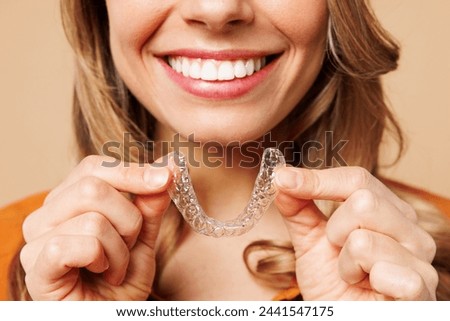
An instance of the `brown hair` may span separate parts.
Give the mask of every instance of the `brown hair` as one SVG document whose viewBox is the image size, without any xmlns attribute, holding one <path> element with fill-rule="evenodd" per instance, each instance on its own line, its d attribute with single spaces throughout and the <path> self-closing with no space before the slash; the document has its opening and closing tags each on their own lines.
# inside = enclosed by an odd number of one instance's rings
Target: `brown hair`
<svg viewBox="0 0 450 321">
<path fill-rule="evenodd" d="M 363 166 L 377 176 L 379 149 L 386 128 L 397 138 L 401 153 L 403 142 L 400 128 L 385 102 L 380 76 L 396 69 L 399 56 L 399 47 L 381 26 L 365 0 L 328 0 L 330 17 L 329 22 L 327 53 L 322 69 L 313 86 L 294 110 L 279 126 L 289 135 L 285 138 L 296 141 L 300 145 L 309 140 L 325 142 L 325 133 L 331 130 L 336 139 L 349 140 L 342 153 L 343 157 L 349 165 Z M 152 139 L 154 118 L 134 97 L 120 78 L 114 66 L 109 47 L 109 31 L 105 1 L 77 0 L 62 0 L 61 5 L 64 28 L 75 53 L 76 74 L 73 107 L 73 115 L 80 158 L 93 154 L 101 154 L 102 146 L 109 141 L 121 141 L 124 133 L 130 133 L 134 140 L 142 142 Z M 293 248 L 288 244 L 279 244 L 273 240 L 262 240 L 249 245 L 243 255 L 249 269 L 257 278 L 284 287 L 295 277 Z M 443 261 L 443 256 L 448 255 L 449 222 L 433 210 L 432 214 L 422 211 L 430 223 L 427 230 L 439 239 L 436 262 L 446 262 L 444 268 L 439 269 L 441 282 L 438 292 L 439 299 L 450 299 L 448 268 L 448 261 Z M 165 222 L 157 259 L 159 271 L 176 248 L 183 230 L 183 222 L 179 216 L 172 216 Z M 250 257 L 263 248 L 269 254 L 252 264 Z M 136 156 L 122 155 L 126 160 L 139 161 Z M 17 298 L 24 295 L 16 293 Z"/>
</svg>

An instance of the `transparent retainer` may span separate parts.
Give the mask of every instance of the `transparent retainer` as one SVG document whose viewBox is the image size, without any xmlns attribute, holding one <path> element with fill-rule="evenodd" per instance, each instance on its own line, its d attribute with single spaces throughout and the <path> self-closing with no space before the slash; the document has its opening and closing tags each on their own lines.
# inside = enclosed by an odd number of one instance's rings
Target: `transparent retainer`
<svg viewBox="0 0 450 321">
<path fill-rule="evenodd" d="M 242 212 L 235 219 L 227 221 L 220 221 L 206 215 L 199 203 L 194 190 L 186 162 L 186 158 L 183 154 L 174 152 L 169 155 L 175 165 L 174 168 L 173 184 L 169 187 L 169 195 L 187 223 L 198 233 L 209 236 L 217 237 L 232 236 L 239 236 L 249 231 L 259 220 L 267 210 L 276 196 L 276 190 L 273 183 L 276 170 L 285 165 L 285 160 L 283 155 L 278 149 L 272 148 L 266 148 L 263 154 L 260 170 L 257 176 L 250 200 Z"/>
</svg>

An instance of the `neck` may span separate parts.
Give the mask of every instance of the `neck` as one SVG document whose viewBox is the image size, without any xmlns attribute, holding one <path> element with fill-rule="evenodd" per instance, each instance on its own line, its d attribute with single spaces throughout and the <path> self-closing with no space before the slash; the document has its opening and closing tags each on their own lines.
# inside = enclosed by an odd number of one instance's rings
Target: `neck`
<svg viewBox="0 0 450 321">
<path fill-rule="evenodd" d="M 195 191 L 201 206 L 209 216 L 223 221 L 236 218 L 242 211 L 250 198 L 251 194 L 259 168 L 262 153 L 263 149 L 242 149 L 241 146 L 234 146 L 224 147 L 218 144 L 190 142 L 186 139 L 182 139 L 179 135 L 169 135 L 159 135 L 157 142 L 167 142 L 171 143 L 169 148 L 163 146 L 159 152 L 161 156 L 170 151 L 177 151 L 181 152 L 186 156 Z"/>
<path fill-rule="evenodd" d="M 216 166 L 207 166 L 211 164 L 204 164 L 191 170 L 193 182 L 201 205 L 209 216 L 222 220 L 227 220 L 236 218 L 241 212 L 250 198 L 259 166 L 250 167 L 244 163 L 245 160 L 238 148 L 231 150 L 225 150 L 225 157 L 215 158 Z M 202 155 L 205 156 L 205 151 Z"/>
</svg>

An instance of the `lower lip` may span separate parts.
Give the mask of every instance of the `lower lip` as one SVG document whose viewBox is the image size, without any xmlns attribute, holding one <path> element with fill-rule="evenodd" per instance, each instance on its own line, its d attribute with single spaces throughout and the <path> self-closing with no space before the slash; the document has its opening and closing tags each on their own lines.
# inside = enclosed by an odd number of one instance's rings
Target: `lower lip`
<svg viewBox="0 0 450 321">
<path fill-rule="evenodd" d="M 265 80 L 274 68 L 276 61 L 273 61 L 262 69 L 250 76 L 243 78 L 238 78 L 228 81 L 207 81 L 194 79 L 186 77 L 172 69 L 163 59 L 159 58 L 158 60 L 166 71 L 170 79 L 187 92 L 196 96 L 209 99 L 233 99 L 244 95 L 250 92 Z"/>
</svg>

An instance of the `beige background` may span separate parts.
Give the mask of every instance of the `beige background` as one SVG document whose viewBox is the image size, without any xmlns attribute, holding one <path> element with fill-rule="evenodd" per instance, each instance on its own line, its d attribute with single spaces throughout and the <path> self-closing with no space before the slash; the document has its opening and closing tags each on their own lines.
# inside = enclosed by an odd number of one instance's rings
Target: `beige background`
<svg viewBox="0 0 450 321">
<path fill-rule="evenodd" d="M 72 166 L 73 141 L 71 136 L 70 111 L 72 71 L 71 54 L 60 26 L 58 0 L 0 0 L 0 92 L 2 103 L 0 110 L 0 140 L 1 146 L 0 169 L 0 206 L 29 194 L 51 188 L 63 178 Z M 373 4 L 382 21 L 403 46 L 403 55 L 399 71 L 385 78 L 388 94 L 395 111 L 405 130 L 409 142 L 406 154 L 401 162 L 386 171 L 389 176 L 450 197 L 450 178 L 448 166 L 450 155 L 450 45 L 448 34 L 450 27 L 450 0 L 372 0 Z M 392 155 L 388 147 L 386 155 Z"/>
</svg>

